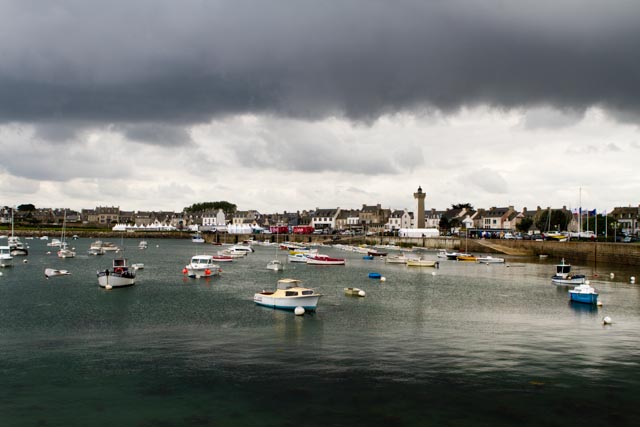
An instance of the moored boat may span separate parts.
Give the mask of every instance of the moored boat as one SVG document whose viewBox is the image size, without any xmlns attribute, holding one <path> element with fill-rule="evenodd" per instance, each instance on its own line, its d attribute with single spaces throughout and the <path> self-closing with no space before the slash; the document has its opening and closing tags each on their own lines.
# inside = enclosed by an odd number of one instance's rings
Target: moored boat
<svg viewBox="0 0 640 427">
<path fill-rule="evenodd" d="M 139 249 L 143 250 L 148 248 L 148 242 L 144 240 L 143 240 L 139 242 L 138 247 Z"/>
<path fill-rule="evenodd" d="M 4 268 L 5 267 L 11 267 L 13 264 L 13 258 L 11 255 L 11 250 L 9 246 L 0 246 L 0 267 Z"/>
<path fill-rule="evenodd" d="M 280 271 L 284 270 L 284 265 L 280 261 L 276 259 L 277 260 L 272 260 L 267 264 L 266 268 L 273 271 Z"/>
<path fill-rule="evenodd" d="M 306 263 L 308 258 L 305 254 L 299 253 L 295 253 L 297 254 L 289 254 L 288 256 L 288 260 L 289 262 L 300 263 Z"/>
<path fill-rule="evenodd" d="M 44 271 L 45 277 L 49 278 L 50 277 L 66 275 L 70 275 L 71 273 L 67 270 L 63 270 L 50 268 L 46 268 Z"/>
<path fill-rule="evenodd" d="M 457 257 L 462 254 L 458 252 L 445 252 L 445 257 L 449 260 L 457 260 Z"/>
<path fill-rule="evenodd" d="M 136 275 L 135 270 L 130 269 L 126 259 L 124 258 L 115 258 L 113 261 L 111 270 L 107 269 L 97 272 L 99 286 L 105 288 L 127 287 L 135 284 Z"/>
<path fill-rule="evenodd" d="M 277 287 L 275 291 L 267 290 L 254 294 L 254 302 L 258 305 L 279 309 L 290 310 L 294 310 L 298 307 L 302 307 L 306 310 L 315 310 L 319 300 L 322 295 L 317 293 L 312 289 L 301 286 L 301 281 L 297 279 L 282 279 L 277 281 Z"/>
<path fill-rule="evenodd" d="M 349 288 L 344 288 L 344 293 L 349 296 L 364 297 L 366 296 L 366 292 L 363 290 L 358 288 L 352 287 L 347 287 Z"/>
<path fill-rule="evenodd" d="M 345 265 L 345 259 L 341 258 L 335 258 L 324 255 L 315 255 L 317 256 L 308 257 L 306 263 L 312 265 Z"/>
<path fill-rule="evenodd" d="M 460 254 L 455 258 L 459 261 L 468 262 L 474 262 L 478 259 L 474 256 L 469 254 L 464 253 L 466 254 Z"/>
<path fill-rule="evenodd" d="M 182 273 L 191 278 L 204 278 L 214 276 L 220 273 L 220 267 L 214 261 L 212 255 L 196 255 L 191 258 L 190 263 L 185 266 Z"/>
<path fill-rule="evenodd" d="M 192 236 L 192 242 L 195 243 L 204 243 L 205 241 L 201 234 L 198 233 Z"/>
<path fill-rule="evenodd" d="M 564 258 L 562 258 L 561 263 L 556 265 L 556 273 L 551 279 L 553 284 L 562 285 L 579 285 L 584 284 L 586 279 L 585 275 L 571 273 L 571 265 L 566 263 Z"/>
<path fill-rule="evenodd" d="M 489 264 L 498 263 L 503 263 L 505 262 L 504 258 L 493 257 L 491 256 L 487 256 L 485 257 L 477 257 L 476 260 L 479 263 Z"/>
<path fill-rule="evenodd" d="M 216 262 L 233 262 L 234 258 L 232 256 L 222 255 L 212 255 L 212 259 Z"/>
<path fill-rule="evenodd" d="M 439 266 L 439 261 L 434 260 L 430 260 L 418 258 L 413 258 L 411 259 L 407 259 L 406 265 L 410 267 L 431 267 L 438 268 Z"/>
<path fill-rule="evenodd" d="M 404 255 L 390 255 L 385 258 L 386 263 L 395 264 L 406 264 L 408 260 L 408 258 Z"/>
<path fill-rule="evenodd" d="M 598 292 L 592 287 L 587 283 L 579 285 L 572 289 L 568 291 L 570 297 L 570 301 L 589 304 L 597 304 L 598 300 Z"/>
</svg>

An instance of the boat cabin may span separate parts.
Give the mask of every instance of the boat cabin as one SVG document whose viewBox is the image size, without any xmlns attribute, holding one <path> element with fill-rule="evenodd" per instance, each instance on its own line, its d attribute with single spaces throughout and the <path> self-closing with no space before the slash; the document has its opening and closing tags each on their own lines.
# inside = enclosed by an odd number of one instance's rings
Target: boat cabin
<svg viewBox="0 0 640 427">
<path fill-rule="evenodd" d="M 277 283 L 277 289 L 287 290 L 288 289 L 295 288 L 299 288 L 302 281 L 297 279 L 279 279 Z"/>
<path fill-rule="evenodd" d="M 567 276 L 571 271 L 571 266 L 570 264 L 566 264 L 564 259 L 562 259 L 561 263 L 557 265 L 556 266 L 556 275 L 561 276 Z"/>
</svg>

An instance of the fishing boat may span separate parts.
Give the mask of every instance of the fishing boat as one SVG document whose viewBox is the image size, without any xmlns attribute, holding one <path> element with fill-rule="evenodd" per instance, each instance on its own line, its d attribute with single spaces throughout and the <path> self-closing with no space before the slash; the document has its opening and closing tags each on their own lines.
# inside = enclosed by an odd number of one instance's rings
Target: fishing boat
<svg viewBox="0 0 640 427">
<path fill-rule="evenodd" d="M 352 296 L 361 297 L 365 297 L 366 295 L 365 291 L 361 289 L 353 287 L 347 287 L 349 288 L 344 288 L 344 291 L 345 295 Z"/>
<path fill-rule="evenodd" d="M 500 263 L 504 263 L 506 259 L 502 258 L 495 257 L 489 256 L 485 256 L 487 257 L 477 257 L 476 260 L 478 263 L 489 264 Z"/>
<path fill-rule="evenodd" d="M 306 263 L 312 265 L 345 265 L 345 259 L 341 258 L 336 258 L 330 257 L 326 255 L 315 255 L 317 256 L 308 257 Z"/>
<path fill-rule="evenodd" d="M 579 285 L 584 284 L 586 279 L 585 275 L 575 274 L 571 274 L 571 265 L 566 263 L 564 258 L 562 258 L 561 263 L 556 265 L 556 273 L 551 279 L 552 283 L 559 285 Z"/>
<path fill-rule="evenodd" d="M 277 287 L 275 291 L 267 290 L 254 294 L 254 302 L 258 305 L 277 309 L 294 310 L 298 307 L 302 307 L 306 310 L 315 310 L 319 300 L 322 295 L 317 293 L 312 289 L 301 286 L 301 281 L 297 279 L 282 279 L 277 281 Z"/>
<path fill-rule="evenodd" d="M 430 267 L 439 268 L 439 261 L 434 260 L 430 260 L 419 258 L 414 258 L 410 259 L 407 259 L 406 265 L 409 267 Z"/>
<path fill-rule="evenodd" d="M 598 292 L 592 287 L 587 283 L 579 285 L 572 289 L 568 291 L 570 299 L 570 301 L 589 304 L 597 304 L 598 300 Z"/>
<path fill-rule="evenodd" d="M 191 258 L 190 263 L 185 266 L 182 273 L 191 278 L 204 278 L 214 276 L 220 273 L 220 267 L 214 261 L 212 255 L 196 255 Z"/>
<path fill-rule="evenodd" d="M 192 242 L 195 243 L 204 243 L 205 241 L 201 234 L 198 233 L 192 236 Z"/>
<path fill-rule="evenodd" d="M 63 270 L 50 268 L 46 268 L 44 272 L 46 278 L 57 276 L 68 275 L 72 274 L 67 270 Z"/>
<path fill-rule="evenodd" d="M 107 269 L 97 272 L 99 286 L 107 289 L 121 287 L 127 287 L 135 284 L 136 276 L 135 270 L 130 268 L 125 258 L 117 258 L 113 260 L 111 270 Z"/>
<path fill-rule="evenodd" d="M 13 264 L 13 258 L 11 255 L 11 250 L 9 246 L 0 246 L 0 267 L 4 268 L 7 267 L 11 267 Z"/>
</svg>

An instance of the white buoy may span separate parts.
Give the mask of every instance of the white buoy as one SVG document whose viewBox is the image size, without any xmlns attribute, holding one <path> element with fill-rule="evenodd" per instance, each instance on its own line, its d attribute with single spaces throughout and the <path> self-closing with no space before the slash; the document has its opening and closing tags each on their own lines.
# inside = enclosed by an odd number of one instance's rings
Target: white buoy
<svg viewBox="0 0 640 427">
<path fill-rule="evenodd" d="M 160 245 L 156 245 L 156 248 L 160 247 L 158 246 Z"/>
<path fill-rule="evenodd" d="M 630 279 L 630 283 L 635 283 L 635 276 L 631 276 Z"/>
<path fill-rule="evenodd" d="M 612 273 L 610 273 L 610 277 L 612 280 L 615 276 L 615 275 L 612 271 Z"/>
<path fill-rule="evenodd" d="M 47 251 L 46 254 L 51 254 L 51 251 Z"/>
<path fill-rule="evenodd" d="M 606 324 L 610 324 L 612 323 L 612 319 L 608 316 L 605 316 L 603 319 L 603 324 L 608 325 Z"/>
<path fill-rule="evenodd" d="M 602 301 L 598 300 L 596 304 L 599 308 L 600 307 L 603 305 Z"/>
<path fill-rule="evenodd" d="M 112 285 L 108 284 L 105 286 L 106 291 L 107 290 L 111 290 L 112 289 Z"/>
<path fill-rule="evenodd" d="M 304 315 L 305 311 L 305 309 L 303 307 L 299 306 L 297 307 L 296 307 L 294 311 L 295 315 L 299 316 Z"/>
<path fill-rule="evenodd" d="M 588 280 L 586 280 L 585 283 L 587 286 L 590 285 L 590 281 Z"/>
<path fill-rule="evenodd" d="M 28 261 L 29 260 L 25 259 L 24 258 L 23 263 L 27 264 L 25 263 L 28 263 Z"/>
<path fill-rule="evenodd" d="M 431 272 L 432 276 L 436 276 L 436 272 L 432 272 L 432 274 Z"/>
<path fill-rule="evenodd" d="M 365 291 L 361 290 L 358 293 L 359 296 L 363 297 L 367 296 L 366 295 Z"/>
<path fill-rule="evenodd" d="M 381 278 L 380 276 L 380 281 L 384 282 L 385 280 L 386 282 L 386 277 L 382 276 Z"/>
<path fill-rule="evenodd" d="M 4 273 L 0 272 L 0 276 L 4 275 L 2 274 Z"/>
</svg>

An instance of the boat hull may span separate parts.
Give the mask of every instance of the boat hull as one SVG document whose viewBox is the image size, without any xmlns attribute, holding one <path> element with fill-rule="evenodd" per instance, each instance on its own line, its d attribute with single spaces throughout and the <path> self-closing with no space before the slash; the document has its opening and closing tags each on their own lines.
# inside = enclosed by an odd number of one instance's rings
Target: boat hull
<svg viewBox="0 0 640 427">
<path fill-rule="evenodd" d="M 0 258 L 0 267 L 3 268 L 12 267 L 13 265 L 13 258 L 11 257 L 7 257 L 9 258 Z"/>
<path fill-rule="evenodd" d="M 320 295 L 289 297 L 273 297 L 261 294 L 254 294 L 254 302 L 258 305 L 275 309 L 290 310 L 294 310 L 298 307 L 302 307 L 306 310 L 313 311 L 316 309 Z"/>
<path fill-rule="evenodd" d="M 127 287 L 135 285 L 135 274 L 128 272 L 120 274 L 120 273 L 107 272 L 101 271 L 103 272 L 98 272 L 98 283 L 100 287 L 107 287 L 109 284 L 112 288 Z"/>
<path fill-rule="evenodd" d="M 324 257 L 317 258 L 313 257 L 311 257 L 307 259 L 306 263 L 312 265 L 345 265 L 345 260 L 343 259 Z"/>
<path fill-rule="evenodd" d="M 406 265 L 410 267 L 430 267 L 437 268 L 439 267 L 439 263 L 438 261 L 414 260 L 407 260 Z"/>
<path fill-rule="evenodd" d="M 584 284 L 586 279 L 584 275 L 575 275 L 571 277 L 556 276 L 552 276 L 551 282 L 555 284 L 558 285 L 577 285 Z"/>
<path fill-rule="evenodd" d="M 575 302 L 587 304 L 597 304 L 598 296 L 598 294 L 585 294 L 575 293 L 569 292 L 570 297 L 570 301 Z"/>
<path fill-rule="evenodd" d="M 198 268 L 186 267 L 187 273 L 187 277 L 192 278 L 205 278 L 214 276 L 218 274 L 219 270 L 218 268 Z"/>
</svg>

